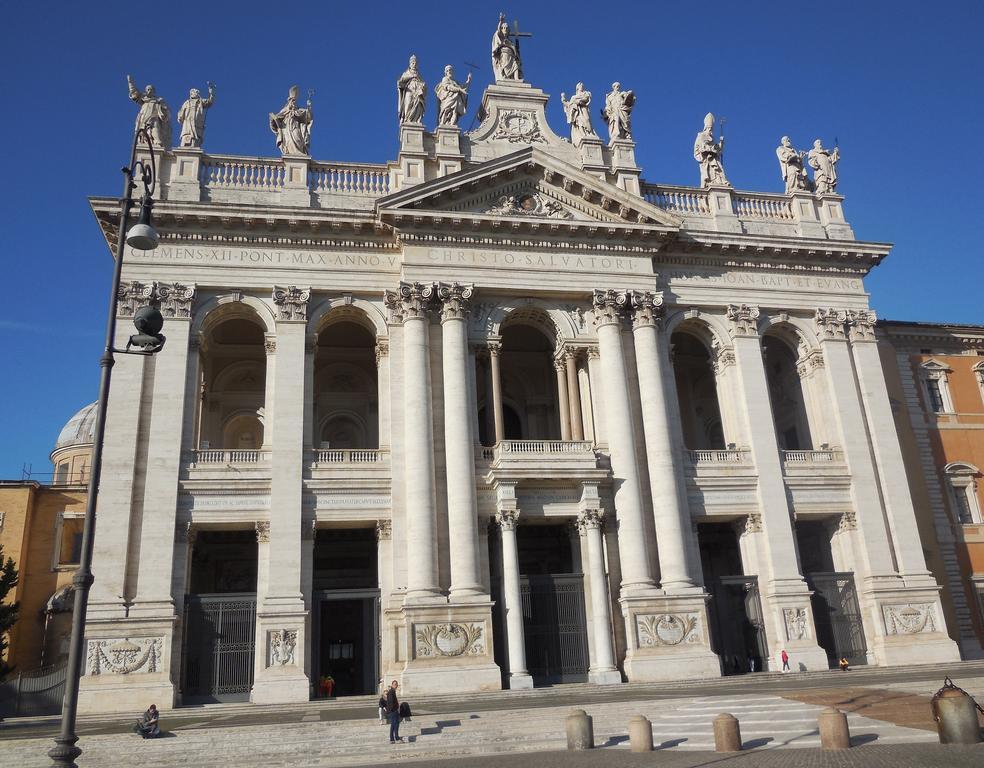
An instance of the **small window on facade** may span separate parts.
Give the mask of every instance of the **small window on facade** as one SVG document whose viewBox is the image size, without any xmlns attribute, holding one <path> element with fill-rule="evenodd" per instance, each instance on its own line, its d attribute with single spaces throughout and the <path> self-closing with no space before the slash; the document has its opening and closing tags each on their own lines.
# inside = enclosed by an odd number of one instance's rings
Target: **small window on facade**
<svg viewBox="0 0 984 768">
<path fill-rule="evenodd" d="M 976 466 L 963 462 L 954 462 L 944 467 L 944 473 L 949 489 L 949 495 L 954 516 L 961 525 L 971 525 L 984 523 L 984 519 L 977 496 L 978 490 L 978 480 L 982 475 Z"/>
<path fill-rule="evenodd" d="M 62 516 L 60 535 L 58 543 L 57 562 L 58 566 L 69 566 L 76 565 L 80 562 L 82 540 L 83 522 L 82 516 Z"/>
<path fill-rule="evenodd" d="M 67 483 L 69 472 L 69 462 L 62 462 L 57 466 L 54 478 L 54 483 L 60 485 Z"/>
<path fill-rule="evenodd" d="M 945 412 L 945 407 L 940 385 L 940 380 L 935 378 L 929 378 L 926 383 L 929 401 L 929 405 L 932 411 L 937 413 L 941 413 Z"/>
<path fill-rule="evenodd" d="M 956 509 L 959 520 L 962 524 L 971 524 L 974 522 L 972 508 L 967 494 L 968 488 L 964 487 L 954 487 L 954 494 L 956 505 Z"/>
</svg>

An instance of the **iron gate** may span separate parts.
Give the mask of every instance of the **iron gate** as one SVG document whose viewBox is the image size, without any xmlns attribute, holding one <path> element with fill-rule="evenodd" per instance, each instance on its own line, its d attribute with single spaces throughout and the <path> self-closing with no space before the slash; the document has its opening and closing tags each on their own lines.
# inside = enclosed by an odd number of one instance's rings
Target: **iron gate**
<svg viewBox="0 0 984 768">
<path fill-rule="evenodd" d="M 852 572 L 830 572 L 805 574 L 805 579 L 813 594 L 811 600 L 819 644 L 826 651 L 831 668 L 835 666 L 843 655 L 852 665 L 867 664 L 867 652 L 861 616 Z"/>
<path fill-rule="evenodd" d="M 589 666 L 582 574 L 521 576 L 521 590 L 526 652 L 528 671 L 537 683 L 581 682 L 586 680 Z"/>
<path fill-rule="evenodd" d="M 748 659 L 754 659 L 756 669 L 761 671 L 768 656 L 768 648 L 765 637 L 765 628 L 756 576 L 735 575 L 718 577 L 711 585 L 712 601 L 710 607 L 713 617 L 714 631 L 712 635 L 715 652 L 719 655 L 723 674 L 737 674 L 750 671 Z"/>
<path fill-rule="evenodd" d="M 185 656 L 183 693 L 186 700 L 217 702 L 247 701 L 253 682 L 256 612 L 256 595 L 250 594 L 194 595 L 187 597 L 185 616 Z"/>
</svg>

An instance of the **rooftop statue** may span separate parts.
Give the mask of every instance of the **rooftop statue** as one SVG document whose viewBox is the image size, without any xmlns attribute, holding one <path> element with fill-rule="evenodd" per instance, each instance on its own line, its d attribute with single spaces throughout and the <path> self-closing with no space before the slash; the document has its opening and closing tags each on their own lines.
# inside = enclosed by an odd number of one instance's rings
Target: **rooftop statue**
<svg viewBox="0 0 984 768">
<path fill-rule="evenodd" d="M 422 123 L 423 116 L 425 111 L 426 95 L 426 88 L 425 83 L 420 74 L 416 55 L 411 55 L 408 68 L 398 79 L 397 85 L 398 93 L 398 115 L 401 123 Z"/>
<path fill-rule="evenodd" d="M 706 187 L 712 185 L 730 185 L 726 178 L 723 166 L 723 154 L 724 138 L 722 134 L 718 142 L 714 142 L 714 130 L 715 116 L 709 112 L 705 117 L 703 130 L 697 134 L 694 146 L 694 158 L 700 164 L 701 186 Z"/>
<path fill-rule="evenodd" d="M 155 147 L 170 149 L 172 138 L 170 119 L 171 119 L 170 109 L 162 97 L 157 96 L 153 85 L 148 84 L 142 93 L 138 90 L 131 76 L 127 75 L 129 98 L 140 106 L 135 125 L 135 131 L 142 129 L 147 130 Z"/>
<path fill-rule="evenodd" d="M 591 93 L 584 88 L 584 84 L 580 82 L 576 84 L 576 89 L 570 100 L 566 100 L 566 94 L 561 93 L 561 102 L 563 106 L 568 124 L 571 126 L 571 142 L 577 146 L 585 137 L 598 137 L 592 126 L 589 107 L 591 100 Z"/>
<path fill-rule="evenodd" d="M 805 151 L 797 151 L 792 145 L 788 136 L 783 136 L 780 145 L 776 150 L 782 177 L 785 183 L 785 192 L 788 193 L 799 190 L 808 190 L 812 187 L 804 166 Z"/>
<path fill-rule="evenodd" d="M 290 88 L 288 100 L 284 107 L 277 113 L 270 113 L 269 122 L 271 130 L 276 136 L 276 144 L 284 156 L 305 156 L 309 154 L 311 130 L 313 122 L 313 115 L 311 97 L 314 91 L 309 91 L 306 108 L 297 108 L 298 87 L 295 85 Z"/>
<path fill-rule="evenodd" d="M 468 74 L 463 85 L 455 81 L 453 77 L 453 67 L 449 65 L 444 68 L 444 77 L 434 89 L 439 101 L 438 126 L 458 126 L 460 118 L 464 115 L 467 109 L 467 100 L 468 96 L 467 89 L 471 81 L 472 75 Z"/>
<path fill-rule="evenodd" d="M 518 31 L 518 26 L 511 32 L 504 13 L 500 13 L 499 20 L 491 42 L 492 56 L 492 66 L 496 81 L 503 81 L 510 80 L 523 81 L 522 65 L 520 55 L 519 38 L 528 35 Z"/>
<path fill-rule="evenodd" d="M 606 97 L 605 106 L 602 113 L 608 123 L 609 129 L 609 143 L 613 142 L 617 139 L 631 139 L 631 115 L 636 99 L 633 91 L 622 91 L 619 82 L 613 82 L 611 91 Z"/>
<path fill-rule="evenodd" d="M 203 142 L 205 127 L 205 112 L 214 103 L 215 87 L 213 83 L 207 81 L 208 93 L 208 98 L 202 98 L 199 90 L 195 87 L 190 90 L 189 97 L 180 107 L 177 118 L 181 126 L 180 141 L 180 146 L 201 148 Z"/>
<path fill-rule="evenodd" d="M 809 165 L 814 169 L 814 184 L 817 194 L 821 195 L 836 192 L 837 176 L 836 166 L 839 161 L 839 148 L 835 147 L 832 151 L 823 148 L 821 140 L 817 139 L 807 157 Z"/>
</svg>

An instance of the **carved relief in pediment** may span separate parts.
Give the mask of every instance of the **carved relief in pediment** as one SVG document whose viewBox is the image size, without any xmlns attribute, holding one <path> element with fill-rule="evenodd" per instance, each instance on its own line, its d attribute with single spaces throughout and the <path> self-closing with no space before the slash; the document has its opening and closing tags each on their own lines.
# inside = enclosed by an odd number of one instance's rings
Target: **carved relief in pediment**
<svg viewBox="0 0 984 768">
<path fill-rule="evenodd" d="M 500 196 L 495 204 L 484 212 L 494 215 L 503 216 L 528 216 L 565 219 L 574 219 L 573 214 L 556 201 L 547 198 L 537 192 L 528 192 L 519 194 Z"/>
</svg>

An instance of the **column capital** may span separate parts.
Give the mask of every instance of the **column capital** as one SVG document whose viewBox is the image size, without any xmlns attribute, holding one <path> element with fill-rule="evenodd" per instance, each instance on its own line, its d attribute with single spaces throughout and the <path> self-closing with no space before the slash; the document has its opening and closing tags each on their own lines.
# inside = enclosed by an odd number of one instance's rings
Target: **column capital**
<svg viewBox="0 0 984 768">
<path fill-rule="evenodd" d="M 712 344 L 711 354 L 712 358 L 711 364 L 715 375 L 720 375 L 725 369 L 736 364 L 736 359 L 733 347 L 724 347 Z"/>
<path fill-rule="evenodd" d="M 317 519 L 311 519 L 307 525 L 302 525 L 301 534 L 303 540 L 308 540 L 313 541 L 316 539 L 318 527 L 318 523 Z"/>
<path fill-rule="evenodd" d="M 624 291 L 618 291 L 611 289 L 595 289 L 592 296 L 594 324 L 598 327 L 620 323 L 622 309 L 628 304 L 628 294 Z"/>
<path fill-rule="evenodd" d="M 256 539 L 258 543 L 268 543 L 270 540 L 270 521 L 255 521 L 255 529 Z"/>
<path fill-rule="evenodd" d="M 812 350 L 796 361 L 797 372 L 801 379 L 808 376 L 818 369 L 825 367 L 825 362 L 823 354 L 820 350 Z"/>
<path fill-rule="evenodd" d="M 389 340 L 386 338 L 377 338 L 375 349 L 375 360 L 377 367 L 380 365 L 382 359 L 389 356 Z"/>
<path fill-rule="evenodd" d="M 489 355 L 493 357 L 498 357 L 501 352 L 502 347 L 501 338 L 497 337 L 489 339 L 486 344 L 486 349 Z"/>
<path fill-rule="evenodd" d="M 160 282 L 156 281 L 146 284 L 135 281 L 123 281 L 118 289 L 118 316 L 133 316 L 138 309 L 148 305 L 157 307 L 164 317 L 170 319 L 191 319 L 192 307 L 196 292 L 196 286 L 192 284 L 187 285 L 175 282 Z"/>
<path fill-rule="evenodd" d="M 306 321 L 308 304 L 311 294 L 310 288 L 302 288 L 295 286 L 280 287 L 275 285 L 272 292 L 272 298 L 277 310 L 277 321 Z"/>
<path fill-rule="evenodd" d="M 851 310 L 847 312 L 847 326 L 851 343 L 858 342 L 873 342 L 876 340 L 874 331 L 877 318 L 873 310 Z"/>
<path fill-rule="evenodd" d="M 832 308 L 817 308 L 815 314 L 815 321 L 817 333 L 821 341 L 830 340 L 846 340 L 846 332 L 845 325 L 847 321 L 847 313 L 843 310 Z"/>
<path fill-rule="evenodd" d="M 474 290 L 473 285 L 467 284 L 439 282 L 436 289 L 437 298 L 441 303 L 441 322 L 458 319 L 465 320 L 470 310 L 470 299 Z"/>
<path fill-rule="evenodd" d="M 584 347 L 586 357 L 590 360 L 596 360 L 600 359 L 600 350 L 597 344 L 589 344 Z"/>
<path fill-rule="evenodd" d="M 562 351 L 561 353 L 554 357 L 552 361 L 555 370 L 558 374 L 566 372 L 565 356 Z"/>
<path fill-rule="evenodd" d="M 426 317 L 435 295 L 435 283 L 407 282 L 400 281 L 397 291 L 384 290 L 384 304 L 389 309 L 391 322 L 399 323 L 407 320 Z"/>
<path fill-rule="evenodd" d="M 277 345 L 276 336 L 271 334 L 264 334 L 264 345 L 265 353 L 269 356 L 275 354 Z"/>
<path fill-rule="evenodd" d="M 604 524 L 604 510 L 597 508 L 586 508 L 579 513 L 576 520 L 579 529 L 585 532 L 594 529 L 601 530 Z"/>
<path fill-rule="evenodd" d="M 392 524 L 390 519 L 379 519 L 376 523 L 375 531 L 376 541 L 390 540 L 392 536 Z"/>
<path fill-rule="evenodd" d="M 736 305 L 732 304 L 727 306 L 726 315 L 731 324 L 730 330 L 732 337 L 749 337 L 758 336 L 757 322 L 761 312 L 757 306 L 744 304 Z"/>
<path fill-rule="evenodd" d="M 521 512 L 517 509 L 499 509 L 494 516 L 495 521 L 501 530 L 514 531 L 518 523 L 518 519 Z"/>
<path fill-rule="evenodd" d="M 629 299 L 633 329 L 645 327 L 659 327 L 665 311 L 663 297 L 661 292 L 632 290 L 627 292 Z"/>
</svg>

